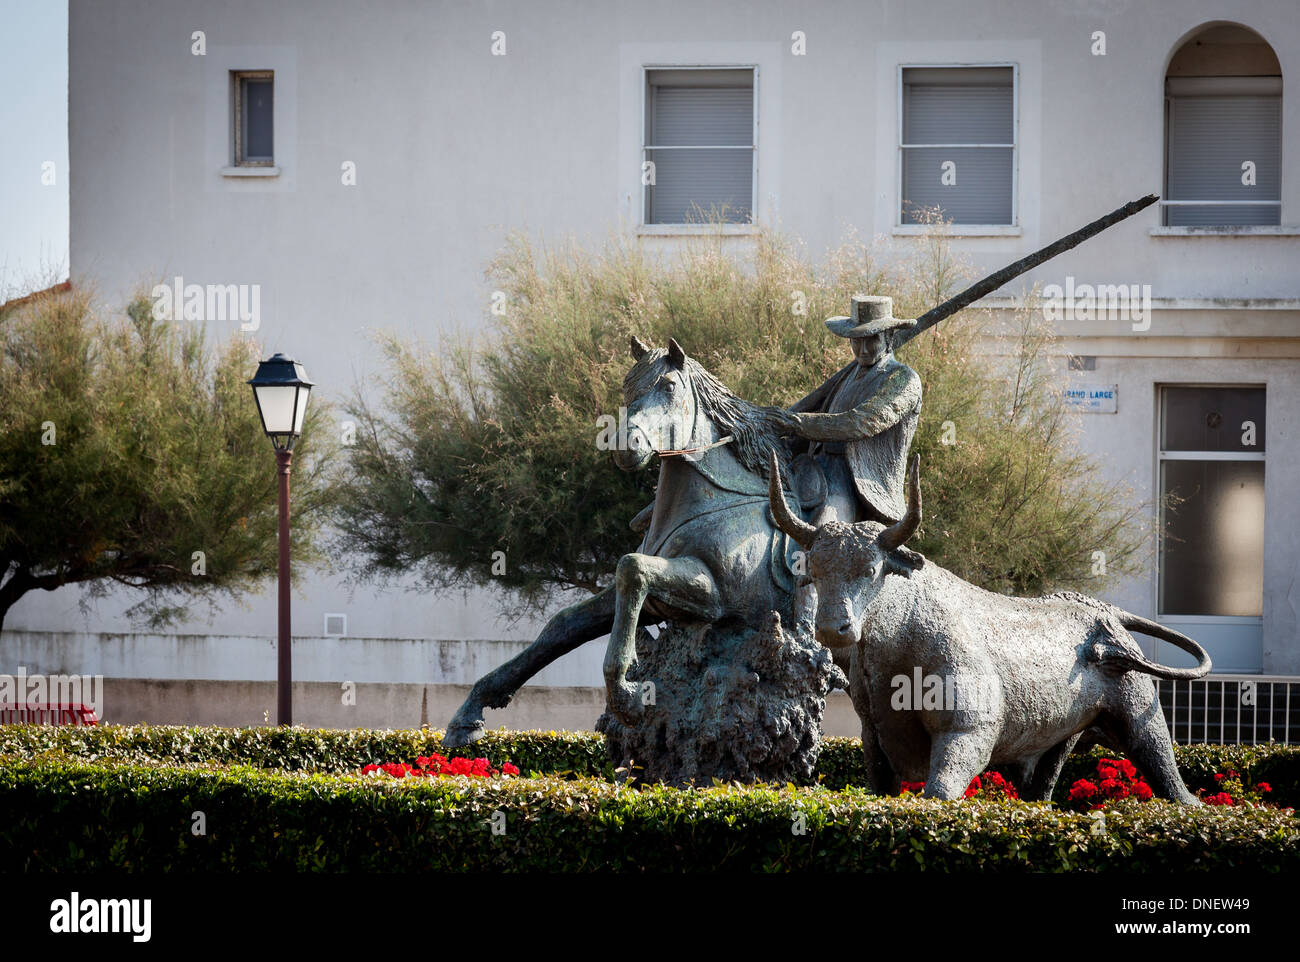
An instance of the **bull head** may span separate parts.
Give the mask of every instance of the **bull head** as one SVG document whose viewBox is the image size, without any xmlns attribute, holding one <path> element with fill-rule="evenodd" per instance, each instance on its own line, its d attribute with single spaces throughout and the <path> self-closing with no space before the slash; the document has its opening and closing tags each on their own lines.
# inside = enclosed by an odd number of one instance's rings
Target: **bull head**
<svg viewBox="0 0 1300 962">
<path fill-rule="evenodd" d="M 918 530 L 922 515 L 919 481 L 919 455 L 912 459 L 907 482 L 907 507 L 903 518 L 888 527 L 869 521 L 850 524 L 831 522 L 816 527 L 804 521 L 791 511 L 784 497 L 779 462 L 772 452 L 769 479 L 769 499 L 775 524 L 805 550 L 809 577 L 817 589 L 816 637 L 825 646 L 836 650 L 855 644 L 862 634 L 862 615 L 876 598 L 887 574 L 910 576 L 916 566 L 915 555 L 902 553 L 904 544 Z"/>
</svg>

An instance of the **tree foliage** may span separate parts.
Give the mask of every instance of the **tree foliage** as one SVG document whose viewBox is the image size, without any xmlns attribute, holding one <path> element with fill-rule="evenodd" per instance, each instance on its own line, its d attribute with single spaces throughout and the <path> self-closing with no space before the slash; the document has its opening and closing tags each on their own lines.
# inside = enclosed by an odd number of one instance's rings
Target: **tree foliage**
<svg viewBox="0 0 1300 962">
<path fill-rule="evenodd" d="M 187 598 L 241 595 L 276 573 L 278 523 L 275 463 L 247 383 L 257 363 L 256 346 L 236 336 L 216 350 L 208 348 L 202 328 L 155 320 L 147 298 L 136 298 L 123 318 L 99 318 L 87 292 L 44 292 L 0 313 L 0 606 L 0 625 L 10 607 L 28 591 L 81 583 L 100 595 L 117 584 L 144 590 L 144 597 L 130 612 L 157 626 L 175 620 Z M 324 407 L 315 401 L 294 454 L 292 549 L 298 564 L 321 558 L 315 537 L 327 510 L 328 491 L 322 475 L 330 452 L 322 444 Z"/>
<path fill-rule="evenodd" d="M 341 546 L 354 554 L 364 577 L 414 571 L 431 588 L 498 584 L 511 614 L 542 610 L 557 587 L 596 589 L 609 583 L 617 559 L 639 544 L 627 523 L 652 497 L 655 474 L 624 475 L 596 444 L 596 417 L 618 411 L 631 333 L 658 347 L 671 336 L 739 395 L 759 404 L 792 404 L 849 361 L 848 343 L 825 330 L 824 317 L 845 313 L 854 292 L 891 294 L 897 316 L 917 316 L 957 290 L 971 272 L 952 256 L 942 229 L 920 240 L 909 256 L 885 264 L 872 247 L 850 238 L 816 265 L 789 239 L 765 229 L 743 257 L 720 235 L 699 239 L 672 257 L 658 258 L 630 239 L 616 237 L 596 253 L 572 245 L 547 250 L 514 235 L 488 271 L 507 307 L 481 338 L 451 337 L 436 350 L 382 336 L 390 372 L 377 403 L 358 394 L 349 407 L 360 428 L 340 497 Z M 1062 407 L 1049 336 L 1033 311 L 1022 311 L 1018 330 L 994 332 L 981 312 L 968 309 L 907 344 L 898 356 L 921 374 L 925 398 L 913 451 L 921 453 L 926 520 L 914 546 L 964 577 L 993 590 L 1036 593 L 1063 585 L 1094 590 L 1137 565 L 1142 508 L 1122 486 L 1102 481 L 1096 465 L 1073 448 L 1071 415 Z M 1095 551 L 1105 552 L 1105 577 L 1095 573 Z"/>
</svg>

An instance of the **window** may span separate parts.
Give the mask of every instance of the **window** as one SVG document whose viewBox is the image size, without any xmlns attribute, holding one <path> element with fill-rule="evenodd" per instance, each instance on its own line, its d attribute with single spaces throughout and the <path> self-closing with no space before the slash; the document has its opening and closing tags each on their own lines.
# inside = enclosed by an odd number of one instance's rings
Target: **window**
<svg viewBox="0 0 1300 962">
<path fill-rule="evenodd" d="M 925 223 L 936 207 L 941 217 L 955 224 L 988 225 L 1015 225 L 1016 115 L 1014 66 L 989 66 L 985 67 L 901 67 L 900 154 L 901 224 Z"/>
<path fill-rule="evenodd" d="M 273 71 L 232 72 L 234 166 L 267 167 L 274 165 L 273 138 Z"/>
<path fill-rule="evenodd" d="M 1280 225 L 1281 121 L 1281 78 L 1224 78 L 1167 78 L 1167 115 L 1166 226 Z"/>
<path fill-rule="evenodd" d="M 1160 438 L 1160 495 L 1172 495 L 1177 503 L 1164 510 L 1161 525 L 1159 572 L 1160 615 L 1261 616 L 1263 592 L 1265 389 L 1248 387 L 1166 387 L 1161 391 Z"/>
<path fill-rule="evenodd" d="M 651 69 L 646 71 L 645 116 L 643 148 L 644 220 L 645 224 L 674 224 L 705 223 L 715 219 L 727 223 L 750 223 L 753 213 L 756 154 L 755 127 L 754 68 Z"/>
<path fill-rule="evenodd" d="M 1165 80 L 1166 138 L 1164 221 L 1165 226 L 1217 226 L 1280 225 L 1282 71 L 1272 48 L 1256 34 L 1240 26 L 1222 25 L 1202 30 L 1184 43 L 1173 57 Z"/>
</svg>

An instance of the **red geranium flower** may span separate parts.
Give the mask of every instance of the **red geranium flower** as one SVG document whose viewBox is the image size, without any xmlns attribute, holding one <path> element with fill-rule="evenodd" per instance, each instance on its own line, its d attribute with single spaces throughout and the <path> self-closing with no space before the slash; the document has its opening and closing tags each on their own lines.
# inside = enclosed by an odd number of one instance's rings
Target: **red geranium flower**
<svg viewBox="0 0 1300 962">
<path fill-rule="evenodd" d="M 1068 798 L 1072 801 L 1083 800 L 1091 798 L 1098 793 L 1098 786 L 1088 779 L 1080 779 L 1074 783 L 1070 790 Z"/>
<path fill-rule="evenodd" d="M 435 777 L 441 775 L 455 775 L 487 778 L 502 774 L 518 776 L 519 768 L 511 763 L 504 763 L 501 770 L 496 769 L 486 757 L 473 759 L 457 758 L 449 760 L 445 757 L 436 753 L 428 756 L 417 756 L 416 761 L 418 768 L 403 762 L 392 762 L 365 765 L 360 772 L 367 775 L 381 772 L 397 778 L 409 777 Z"/>
<path fill-rule="evenodd" d="M 1068 799 L 1077 808 L 1087 807 L 1091 809 L 1102 807 L 1108 802 L 1133 797 L 1145 802 L 1154 796 L 1151 788 L 1141 777 L 1133 763 L 1126 759 L 1113 759 L 1108 758 L 1097 761 L 1097 781 L 1082 779 L 1076 781 L 1069 792 Z"/>
</svg>

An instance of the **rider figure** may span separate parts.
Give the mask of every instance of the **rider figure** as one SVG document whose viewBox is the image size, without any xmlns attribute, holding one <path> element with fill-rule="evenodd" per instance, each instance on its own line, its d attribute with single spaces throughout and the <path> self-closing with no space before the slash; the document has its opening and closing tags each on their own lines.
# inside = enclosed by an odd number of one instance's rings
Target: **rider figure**
<svg viewBox="0 0 1300 962">
<path fill-rule="evenodd" d="M 793 452 L 798 454 L 805 448 L 824 473 L 828 490 L 827 499 L 811 522 L 873 520 L 890 525 L 905 515 L 904 483 L 908 451 L 919 420 L 922 392 L 919 375 L 892 357 L 893 331 L 914 326 L 916 321 L 894 318 L 890 296 L 853 296 L 851 317 L 831 317 L 824 322 L 833 333 L 849 339 L 855 360 L 794 405 Z"/>
<path fill-rule="evenodd" d="M 893 331 L 913 327 L 916 320 L 893 318 L 891 297 L 856 295 L 852 298 L 852 316 L 835 316 L 824 321 L 830 331 L 849 340 L 855 359 L 786 411 L 770 409 L 779 421 L 781 435 L 794 435 L 792 454 L 805 454 L 815 462 L 824 478 L 825 499 L 810 521 L 817 525 L 833 520 L 849 523 L 868 519 L 891 525 L 905 514 L 904 484 L 907 454 L 919 420 L 922 392 L 919 375 L 892 357 Z M 654 506 L 652 501 L 630 524 L 639 533 L 648 527 Z M 797 460 L 792 466 L 797 483 L 808 476 Z"/>
</svg>

